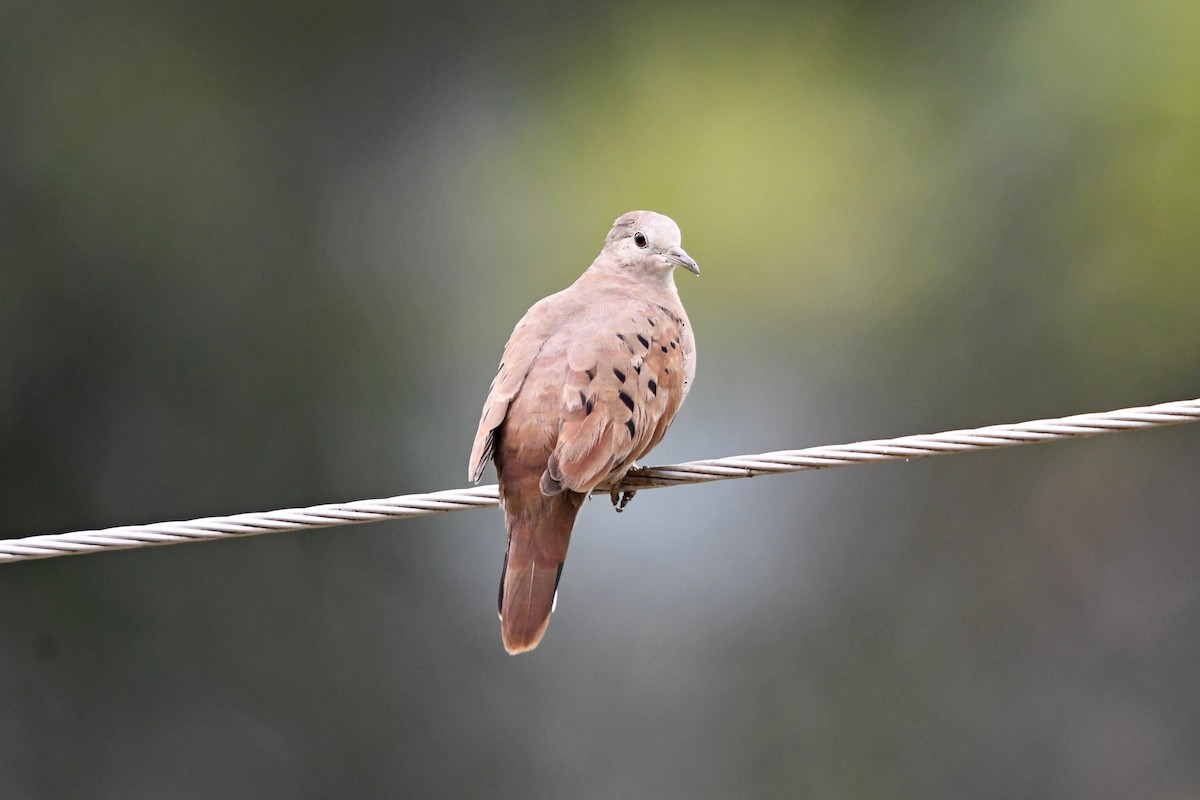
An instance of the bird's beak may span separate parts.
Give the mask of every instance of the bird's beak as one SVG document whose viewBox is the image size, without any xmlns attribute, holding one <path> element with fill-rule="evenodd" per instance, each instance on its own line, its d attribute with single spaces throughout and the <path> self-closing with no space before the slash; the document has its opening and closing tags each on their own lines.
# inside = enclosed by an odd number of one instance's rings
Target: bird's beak
<svg viewBox="0 0 1200 800">
<path fill-rule="evenodd" d="M 700 276 L 700 270 L 695 260 L 690 257 L 681 247 L 673 247 L 665 251 L 664 256 L 671 262 L 686 269 L 696 275 Z"/>
</svg>

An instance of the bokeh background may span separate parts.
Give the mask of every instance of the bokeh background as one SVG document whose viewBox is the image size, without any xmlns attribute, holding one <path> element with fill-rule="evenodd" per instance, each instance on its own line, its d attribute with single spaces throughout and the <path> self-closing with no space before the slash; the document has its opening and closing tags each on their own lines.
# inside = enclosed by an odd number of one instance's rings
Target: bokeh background
<svg viewBox="0 0 1200 800">
<path fill-rule="evenodd" d="M 6 0 L 0 7 L 0 535 L 9 537 L 461 487 L 479 408 L 510 327 L 533 301 L 570 283 L 595 255 L 613 218 L 636 207 L 673 215 L 704 276 L 678 275 L 701 353 L 695 390 L 651 464 L 915 433 L 1185 399 L 1200 394 L 1200 6 L 1190 0 L 939 2 L 474 3 Z M 547 640 L 530 656 L 504 655 L 493 610 L 505 537 L 498 511 L 0 566 L 0 798 L 733 797 L 929 797 L 1188 798 L 1200 795 L 1200 426 L 918 462 L 646 492 L 619 518 L 601 501 L 584 510 Z"/>
</svg>

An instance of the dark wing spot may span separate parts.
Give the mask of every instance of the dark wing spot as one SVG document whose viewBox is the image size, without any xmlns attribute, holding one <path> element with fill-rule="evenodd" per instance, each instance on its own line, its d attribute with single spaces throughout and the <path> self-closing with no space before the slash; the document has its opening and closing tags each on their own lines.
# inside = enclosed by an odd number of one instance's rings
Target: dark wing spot
<svg viewBox="0 0 1200 800">
<path fill-rule="evenodd" d="M 638 333 L 637 338 L 644 347 L 649 348 L 650 343 L 645 337 Z"/>
<path fill-rule="evenodd" d="M 590 414 L 593 410 L 595 401 L 594 398 L 589 398 L 585 404 L 585 416 Z"/>
<path fill-rule="evenodd" d="M 653 379 L 649 379 L 648 386 L 652 394 L 652 395 L 656 396 L 657 392 L 657 382 Z"/>
<path fill-rule="evenodd" d="M 649 323 L 651 327 L 655 327 L 656 323 L 656 320 L 649 318 L 647 318 L 647 322 Z"/>
<path fill-rule="evenodd" d="M 595 369 L 587 369 L 585 373 L 590 381 L 595 378 Z"/>
<path fill-rule="evenodd" d="M 665 345 L 661 346 L 662 353 L 667 353 L 668 351 L 668 347 Z"/>
<path fill-rule="evenodd" d="M 642 365 L 639 361 L 639 363 L 634 364 L 633 368 L 636 373 L 640 375 L 642 370 Z"/>
<path fill-rule="evenodd" d="M 671 349 L 677 349 L 677 344 L 675 341 L 671 341 L 670 344 Z"/>
<path fill-rule="evenodd" d="M 626 379 L 626 374 L 617 368 L 613 369 L 614 374 L 620 382 L 624 383 Z"/>
<path fill-rule="evenodd" d="M 628 428 L 631 438 L 636 435 L 636 427 L 634 422 L 632 418 L 626 421 L 626 427 Z"/>
<path fill-rule="evenodd" d="M 664 367 L 664 374 L 670 374 L 670 370 L 668 367 Z"/>
<path fill-rule="evenodd" d="M 627 407 L 630 411 L 634 411 L 634 401 L 632 397 L 623 391 L 619 393 L 619 398 Z"/>
</svg>

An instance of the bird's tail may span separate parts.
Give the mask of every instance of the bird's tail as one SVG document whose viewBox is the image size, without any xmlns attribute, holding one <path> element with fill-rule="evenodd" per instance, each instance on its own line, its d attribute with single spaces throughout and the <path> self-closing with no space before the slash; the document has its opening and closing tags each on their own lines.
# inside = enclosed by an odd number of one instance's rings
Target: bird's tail
<svg viewBox="0 0 1200 800">
<path fill-rule="evenodd" d="M 567 491 L 551 497 L 542 496 L 533 508 L 524 507 L 520 513 L 508 515 L 509 540 L 500 587 L 499 610 L 503 643 L 508 653 L 517 654 L 531 650 L 539 644 L 547 628 L 574 524 L 586 495 Z"/>
</svg>

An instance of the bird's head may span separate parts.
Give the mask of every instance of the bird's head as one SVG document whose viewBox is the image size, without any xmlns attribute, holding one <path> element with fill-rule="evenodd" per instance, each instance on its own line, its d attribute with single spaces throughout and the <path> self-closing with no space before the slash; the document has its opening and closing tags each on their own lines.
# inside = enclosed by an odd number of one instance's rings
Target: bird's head
<svg viewBox="0 0 1200 800">
<path fill-rule="evenodd" d="M 623 215 L 616 220 L 607 237 L 602 255 L 608 255 L 615 264 L 626 270 L 637 272 L 651 278 L 664 279 L 671 274 L 675 267 L 682 267 L 697 275 L 701 274 L 698 265 L 681 246 L 681 233 L 675 222 L 668 217 L 651 211 L 633 211 Z"/>
</svg>

